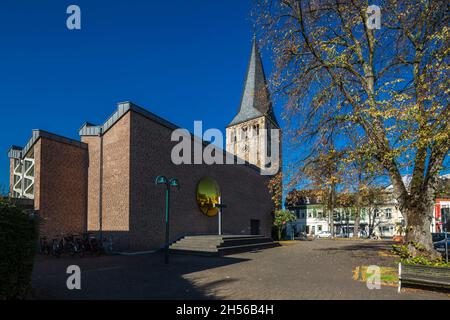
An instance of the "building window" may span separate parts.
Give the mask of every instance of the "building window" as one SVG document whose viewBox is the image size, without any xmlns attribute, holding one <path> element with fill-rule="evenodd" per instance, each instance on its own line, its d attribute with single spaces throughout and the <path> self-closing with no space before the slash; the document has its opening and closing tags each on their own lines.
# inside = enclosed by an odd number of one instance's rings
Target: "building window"
<svg viewBox="0 0 450 320">
<path fill-rule="evenodd" d="M 318 232 L 321 232 L 322 230 L 322 225 L 318 225 Z"/>
<path fill-rule="evenodd" d="M 378 218 L 379 216 L 379 209 L 376 208 L 374 211 L 374 218 Z"/>
<path fill-rule="evenodd" d="M 231 140 L 232 142 L 236 142 L 237 140 L 236 134 L 235 130 L 232 130 L 231 133 Z"/>
<path fill-rule="evenodd" d="M 249 128 L 245 127 L 242 129 L 242 133 L 243 139 L 248 139 L 248 129 Z"/>
<path fill-rule="evenodd" d="M 253 129 L 254 135 L 258 136 L 259 134 L 259 124 L 255 124 L 257 125 L 253 125 Z"/>
<path fill-rule="evenodd" d="M 387 219 L 391 219 L 392 217 L 392 210 L 391 208 L 387 208 L 385 212 L 386 212 L 386 217 Z"/>
</svg>

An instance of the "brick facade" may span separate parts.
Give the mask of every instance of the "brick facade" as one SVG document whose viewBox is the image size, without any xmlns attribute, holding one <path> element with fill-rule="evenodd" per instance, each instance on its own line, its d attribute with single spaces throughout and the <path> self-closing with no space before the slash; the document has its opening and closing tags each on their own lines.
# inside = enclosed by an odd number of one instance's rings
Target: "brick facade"
<svg viewBox="0 0 450 320">
<path fill-rule="evenodd" d="M 87 204 L 87 229 L 91 231 L 97 231 L 100 229 L 99 212 L 99 203 L 100 181 L 100 164 L 99 160 L 100 152 L 100 137 L 96 136 L 87 136 L 81 138 L 81 141 L 88 145 L 88 175 Z"/>
<path fill-rule="evenodd" d="M 164 187 L 155 185 L 155 177 L 163 174 L 169 178 L 175 177 L 179 179 L 181 186 L 180 190 L 174 189 L 171 194 L 171 242 L 187 234 L 213 234 L 218 232 L 218 217 L 207 217 L 200 212 L 196 200 L 196 193 L 197 185 L 202 177 L 209 176 L 217 181 L 221 189 L 223 200 L 228 206 L 224 211 L 222 222 L 222 229 L 224 233 L 235 234 L 250 234 L 250 219 L 260 220 L 262 234 L 270 236 L 272 203 L 267 191 L 267 177 L 261 176 L 259 171 L 244 165 L 174 165 L 171 160 L 171 150 L 176 143 L 171 141 L 172 130 L 137 113 L 131 111 L 131 185 L 130 230 L 133 234 L 130 238 L 130 249 L 142 249 L 162 246 L 164 239 Z"/>
<path fill-rule="evenodd" d="M 82 233 L 86 228 L 86 214 L 87 210 L 86 206 L 87 192 L 87 150 L 82 148 L 44 138 L 40 138 L 33 147 L 35 159 L 35 209 L 42 218 L 42 222 L 40 226 L 40 232 L 41 236 L 53 237 L 57 235 L 71 233 Z"/>
<path fill-rule="evenodd" d="M 82 136 L 82 141 L 88 145 L 89 155 L 88 184 L 88 231 L 94 232 L 99 230 L 99 221 L 102 221 L 101 230 L 104 238 L 112 237 L 116 249 L 133 251 L 159 248 L 163 245 L 165 233 L 164 220 L 164 187 L 155 185 L 156 176 L 162 174 L 168 177 L 177 177 L 181 184 L 181 190 L 173 190 L 171 200 L 171 241 L 190 234 L 215 234 L 218 229 L 218 220 L 201 214 L 196 201 L 196 187 L 202 177 L 209 176 L 217 180 L 228 208 L 224 213 L 222 228 L 224 233 L 235 234 L 250 234 L 250 219 L 260 220 L 261 234 L 270 235 L 272 203 L 268 194 L 266 184 L 268 178 L 260 175 L 259 171 L 246 165 L 174 165 L 171 160 L 171 151 L 176 142 L 171 142 L 172 128 L 146 117 L 139 112 L 129 111 L 103 134 L 103 170 L 102 217 L 99 219 L 100 162 L 100 136 Z"/>
<path fill-rule="evenodd" d="M 251 234 L 251 220 L 258 220 L 260 224 L 260 234 L 270 236 L 272 220 L 272 203 L 267 187 L 269 177 L 261 175 L 257 167 L 247 164 L 241 165 L 172 164 L 171 150 L 178 142 L 171 142 L 171 134 L 176 127 L 155 115 L 130 103 L 120 104 L 117 112 L 102 126 L 89 125 L 89 134 L 81 134 L 81 143 L 54 135 L 36 136 L 29 152 L 33 151 L 35 162 L 35 177 L 34 198 L 35 208 L 43 219 L 40 235 L 51 237 L 64 233 L 81 233 L 87 231 L 96 233 L 101 230 L 104 238 L 112 236 L 115 249 L 133 251 L 155 249 L 163 246 L 165 233 L 164 220 L 164 186 L 155 186 L 155 178 L 159 175 L 179 178 L 181 190 L 172 190 L 171 199 L 170 240 L 174 241 L 183 236 L 197 234 L 216 234 L 218 230 L 218 217 L 207 217 L 201 213 L 196 200 L 197 183 L 206 175 L 216 180 L 221 188 L 223 202 L 229 207 L 223 212 L 222 231 L 226 234 Z M 102 210 L 99 214 L 100 201 Z"/>
<path fill-rule="evenodd" d="M 270 176 L 261 175 L 260 168 L 264 167 L 263 157 L 270 148 L 270 140 L 258 135 L 259 129 L 280 129 L 274 114 L 258 47 L 254 38 L 244 90 L 239 111 L 227 128 L 227 150 L 247 161 L 246 164 L 191 164 L 174 165 L 171 159 L 172 148 L 178 143 L 171 141 L 171 134 L 177 127 L 165 120 L 129 102 L 119 103 L 117 111 L 102 125 L 84 124 L 80 130 L 81 142 L 76 141 L 38 130 L 33 130 L 33 136 L 24 148 L 12 146 L 8 154 L 11 159 L 11 183 L 13 178 L 13 159 L 20 159 L 33 148 L 35 165 L 34 190 L 34 195 L 35 208 L 45 220 L 40 229 L 43 235 L 53 236 L 61 233 L 100 232 L 103 238 L 113 237 L 114 248 L 121 250 L 145 250 L 163 247 L 165 234 L 164 198 L 165 194 L 164 186 L 155 186 L 155 178 L 159 175 L 180 179 L 181 190 L 172 190 L 170 223 L 171 227 L 170 240 L 174 241 L 183 236 L 197 234 L 218 234 L 218 218 L 204 216 L 198 207 L 196 198 L 197 184 L 205 176 L 215 179 L 221 188 L 222 202 L 228 206 L 222 216 L 222 233 L 227 234 L 252 234 L 257 223 L 250 224 L 256 219 L 259 223 L 259 234 L 269 236 L 271 232 L 273 204 L 267 186 Z M 233 137 L 245 129 L 255 127 L 254 138 L 248 147 L 247 135 L 235 143 Z M 281 164 L 281 153 L 274 161 Z M 250 146 L 249 154 L 240 152 Z M 28 183 L 28 190 L 32 190 L 32 185 Z"/>
</svg>

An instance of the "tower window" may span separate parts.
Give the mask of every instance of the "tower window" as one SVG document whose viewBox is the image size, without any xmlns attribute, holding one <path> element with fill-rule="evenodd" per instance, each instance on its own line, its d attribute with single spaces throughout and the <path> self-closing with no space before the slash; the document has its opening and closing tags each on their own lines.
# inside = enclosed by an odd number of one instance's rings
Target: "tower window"
<svg viewBox="0 0 450 320">
<path fill-rule="evenodd" d="M 245 126 L 242 130 L 242 134 L 244 139 L 248 139 L 248 128 L 246 127 Z"/>
<path fill-rule="evenodd" d="M 232 130 L 231 133 L 231 140 L 232 142 L 236 142 L 237 138 L 236 140 L 236 134 L 234 130 Z"/>
<path fill-rule="evenodd" d="M 259 134 L 259 124 L 255 124 L 257 125 L 253 125 L 253 129 L 254 135 L 258 136 Z"/>
</svg>

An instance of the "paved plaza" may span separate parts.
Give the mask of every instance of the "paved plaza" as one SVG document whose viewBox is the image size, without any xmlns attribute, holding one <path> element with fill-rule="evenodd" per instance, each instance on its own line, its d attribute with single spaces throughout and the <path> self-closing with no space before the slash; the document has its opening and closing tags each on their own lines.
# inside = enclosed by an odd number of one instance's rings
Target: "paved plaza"
<svg viewBox="0 0 450 320">
<path fill-rule="evenodd" d="M 353 270 L 360 265 L 396 266 L 394 258 L 386 255 L 390 247 L 390 243 L 386 241 L 316 240 L 293 242 L 283 246 L 261 251 L 244 253 L 225 257 L 205 257 L 182 255 L 171 255 L 170 265 L 164 265 L 162 253 L 131 256 L 115 256 L 74 258 L 64 257 L 60 259 L 44 256 L 37 256 L 33 277 L 34 295 L 36 299 L 219 299 L 286 299 L 290 300 L 321 299 L 450 299 L 449 294 L 411 289 L 404 290 L 399 295 L 395 286 L 384 286 L 379 290 L 369 290 L 364 282 L 353 280 Z M 69 265 L 79 265 L 82 273 L 81 290 L 69 291 L 66 286 L 67 275 L 66 270 Z"/>
</svg>

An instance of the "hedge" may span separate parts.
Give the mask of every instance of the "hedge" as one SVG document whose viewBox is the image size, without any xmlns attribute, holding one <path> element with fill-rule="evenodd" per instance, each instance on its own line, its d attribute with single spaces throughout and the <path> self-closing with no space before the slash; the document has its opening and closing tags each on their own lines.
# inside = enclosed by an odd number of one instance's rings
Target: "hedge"
<svg viewBox="0 0 450 320">
<path fill-rule="evenodd" d="M 5 200 L 0 199 L 0 300 L 13 299 L 24 299 L 28 297 L 31 292 L 31 278 L 36 250 L 38 234 L 38 222 L 27 213 Z"/>
</svg>

